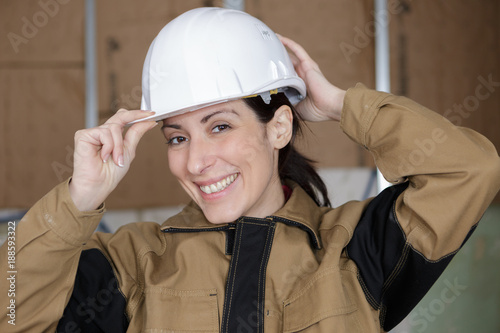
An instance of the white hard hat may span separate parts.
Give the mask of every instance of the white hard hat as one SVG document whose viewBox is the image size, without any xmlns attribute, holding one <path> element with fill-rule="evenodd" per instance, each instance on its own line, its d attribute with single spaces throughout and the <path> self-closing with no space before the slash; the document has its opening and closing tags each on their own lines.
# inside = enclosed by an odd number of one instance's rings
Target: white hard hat
<svg viewBox="0 0 500 333">
<path fill-rule="evenodd" d="M 193 9 L 181 15 L 166 25 L 152 42 L 144 63 L 142 79 L 142 102 L 141 109 L 156 111 L 155 115 L 145 119 L 150 120 L 159 120 L 212 105 L 257 94 L 261 94 L 269 96 L 269 92 L 278 89 L 286 94 L 293 105 L 297 103 L 306 96 L 306 88 L 303 81 L 296 73 L 286 50 L 274 32 L 261 21 L 242 11 L 211 7 Z"/>
</svg>

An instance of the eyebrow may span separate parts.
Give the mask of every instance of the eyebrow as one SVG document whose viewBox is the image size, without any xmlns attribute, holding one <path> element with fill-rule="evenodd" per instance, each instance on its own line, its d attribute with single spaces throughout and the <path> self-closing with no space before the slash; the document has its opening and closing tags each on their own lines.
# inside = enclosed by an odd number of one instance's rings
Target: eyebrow
<svg viewBox="0 0 500 333">
<path fill-rule="evenodd" d="M 223 113 L 232 113 L 237 115 L 238 116 L 240 115 L 232 109 L 229 110 L 219 110 L 212 113 L 202 118 L 202 120 L 200 122 L 203 124 L 207 122 L 210 118 L 218 114 Z"/>
<path fill-rule="evenodd" d="M 238 116 L 240 115 L 235 111 L 232 109 L 229 110 L 219 110 L 207 115 L 201 119 L 200 123 L 204 124 L 212 117 L 218 114 L 225 113 L 232 113 Z M 177 124 L 167 124 L 162 126 L 162 129 L 165 128 L 181 129 L 181 126 Z"/>
<path fill-rule="evenodd" d="M 162 131 L 165 127 L 166 128 L 181 129 L 181 126 L 176 124 L 168 124 L 164 125 L 161 127 Z"/>
</svg>

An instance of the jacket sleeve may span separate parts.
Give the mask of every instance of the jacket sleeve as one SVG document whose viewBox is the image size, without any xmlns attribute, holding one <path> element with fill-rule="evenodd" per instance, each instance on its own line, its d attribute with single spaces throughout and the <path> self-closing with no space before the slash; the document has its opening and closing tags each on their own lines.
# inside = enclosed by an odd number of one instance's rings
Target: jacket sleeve
<svg viewBox="0 0 500 333">
<path fill-rule="evenodd" d="M 347 249 L 348 256 L 355 261 L 359 270 L 359 281 L 371 306 L 380 311 L 381 326 L 387 332 L 398 324 L 413 308 L 430 288 L 471 233 L 500 188 L 500 160 L 493 144 L 481 135 L 469 129 L 456 127 L 440 115 L 406 98 L 369 90 L 360 84 L 347 91 L 340 125 L 348 136 L 371 152 L 377 166 L 387 180 L 396 185 L 385 190 L 370 202 L 357 225 Z"/>
<path fill-rule="evenodd" d="M 124 225 L 113 234 L 97 232 L 93 235 L 84 246 L 80 257 L 73 290 L 57 328 L 57 333 L 68 332 L 127 332 L 132 320 L 135 330 L 141 323 L 141 318 L 133 318 L 136 309 L 143 295 L 144 280 L 143 273 L 138 272 L 144 272 L 143 259 L 151 253 L 159 255 L 165 251 L 166 245 L 163 237 L 159 237 L 161 233 L 159 224 L 154 222 L 140 222 Z"/>
<path fill-rule="evenodd" d="M 15 305 L 13 310 L 8 308 L 11 300 L 3 296 L 0 317 L 0 332 L 55 332 L 74 331 L 76 327 L 73 322 L 67 321 L 61 331 L 57 326 L 72 292 L 75 281 L 75 277 L 79 264 L 82 250 L 96 228 L 104 212 L 104 208 L 88 212 L 80 212 L 74 205 L 68 192 L 68 181 L 57 186 L 33 206 L 18 224 L 15 233 L 15 266 L 8 266 L 7 258 L 8 248 L 5 243 L 0 249 L 1 265 L 2 274 L 11 270 L 14 278 L 11 282 L 2 277 L 0 284 L 2 292 L 12 287 L 14 291 L 11 298 Z M 79 310 L 82 318 L 87 319 L 89 311 L 93 310 L 95 314 L 101 305 L 91 298 L 81 299 Z M 90 275 L 88 267 L 82 267 L 87 274 L 78 274 L 88 281 Z M 113 291 L 115 287 L 110 279 L 108 289 Z M 98 295 L 102 298 L 109 296 L 102 293 Z M 89 255 L 81 255 L 84 258 Z"/>
</svg>

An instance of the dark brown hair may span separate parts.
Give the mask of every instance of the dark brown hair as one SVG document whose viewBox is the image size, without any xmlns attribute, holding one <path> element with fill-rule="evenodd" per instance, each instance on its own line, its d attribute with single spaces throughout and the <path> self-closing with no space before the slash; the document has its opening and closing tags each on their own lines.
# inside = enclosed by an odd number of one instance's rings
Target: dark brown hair
<svg viewBox="0 0 500 333">
<path fill-rule="evenodd" d="M 292 137 L 288 145 L 281 149 L 279 153 L 278 168 L 280 178 L 283 183 L 287 179 L 292 180 L 302 187 L 311 198 L 320 206 L 331 206 L 328 196 L 328 192 L 325 184 L 313 166 L 313 161 L 307 158 L 297 151 L 294 145 L 295 138 L 302 133 L 301 123 L 303 122 L 298 113 L 288 99 L 285 94 L 281 92 L 272 96 L 270 103 L 266 104 L 260 96 L 242 99 L 254 112 L 263 124 L 267 124 L 273 118 L 275 113 L 281 106 L 286 105 L 291 108 L 293 116 L 292 133 Z"/>
</svg>

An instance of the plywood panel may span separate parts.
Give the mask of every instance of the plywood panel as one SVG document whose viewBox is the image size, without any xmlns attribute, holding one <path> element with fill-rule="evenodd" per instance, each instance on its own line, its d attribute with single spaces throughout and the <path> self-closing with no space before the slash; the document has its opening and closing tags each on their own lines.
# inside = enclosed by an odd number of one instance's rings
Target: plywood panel
<svg viewBox="0 0 500 333">
<path fill-rule="evenodd" d="M 84 126 L 84 93 L 84 77 L 83 70 L 67 69 L 1 69 L 0 74 L 0 90 L 2 94 L 2 111 L 0 112 L 2 157 L 1 183 L 5 184 L 0 193 L 0 207 L 21 208 L 30 207 L 50 189 L 58 183 L 71 175 L 72 170 L 73 136 L 75 131 Z"/>
<path fill-rule="evenodd" d="M 41 64 L 46 67 L 56 65 L 55 62 L 65 62 L 67 67 L 72 62 L 77 62 L 81 68 L 84 56 L 83 31 L 84 0 L 44 0 L 39 1 L 21 0 L 17 1 L 0 1 L 0 48 L 0 62 L 4 68 L 6 62 L 11 67 L 24 65 L 28 61 L 32 67 Z"/>
<path fill-rule="evenodd" d="M 500 149 L 500 133 L 497 129 L 500 125 L 500 2 L 493 0 L 484 0 L 473 2 L 464 0 L 451 2 L 426 0 L 417 2 L 411 1 L 402 1 L 404 10 L 391 21 L 392 67 L 393 92 L 405 95 L 444 115 L 456 125 L 470 127 L 486 136 Z"/>
<path fill-rule="evenodd" d="M 2 190 L 0 197 L 0 207 L 28 208 L 52 187 L 72 174 L 73 133 L 84 126 L 84 117 L 83 109 L 84 101 L 83 6 L 85 0 L 54 0 L 32 1 L 0 1 L 0 50 L 0 121 L 2 128 L 0 146 L 0 157 L 2 162 L 0 172 L 0 183 Z"/>
</svg>

